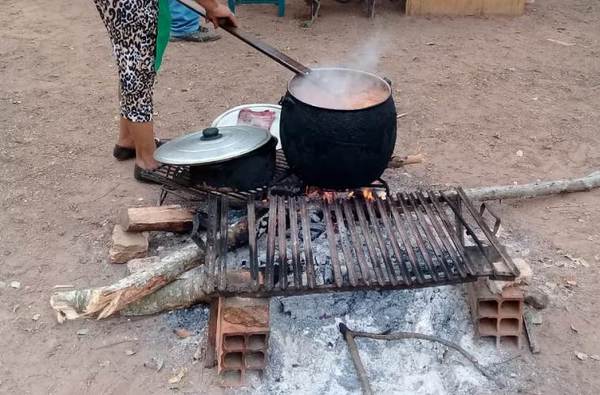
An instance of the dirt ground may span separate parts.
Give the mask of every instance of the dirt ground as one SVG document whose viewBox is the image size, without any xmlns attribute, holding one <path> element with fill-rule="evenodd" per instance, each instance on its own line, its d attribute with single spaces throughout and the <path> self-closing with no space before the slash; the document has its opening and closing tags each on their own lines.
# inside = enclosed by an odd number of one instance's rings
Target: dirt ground
<svg viewBox="0 0 600 395">
<path fill-rule="evenodd" d="M 142 364 L 157 353 L 169 354 L 177 341 L 161 316 L 132 320 L 122 318 L 57 324 L 47 301 L 57 283 L 83 287 L 106 284 L 123 276 L 125 268 L 106 264 L 110 232 L 120 208 L 155 202 L 158 189 L 137 183 L 132 179 L 133 162 L 117 163 L 110 154 L 116 137 L 117 77 L 106 32 L 91 1 L 23 2 L 4 0 L 0 18 L 0 276 L 0 393 L 170 393 L 167 381 L 172 369 L 189 362 L 191 354 L 171 356 L 174 362 L 157 374 Z M 521 18 L 411 18 L 400 14 L 397 3 L 382 2 L 373 21 L 368 20 L 358 2 L 345 5 L 326 0 L 316 25 L 309 29 L 299 27 L 306 7 L 302 1 L 288 2 L 287 17 L 277 18 L 273 6 L 241 6 L 238 12 L 242 26 L 308 64 L 331 64 L 351 58 L 357 47 L 375 34 L 383 34 L 386 45 L 378 71 L 393 81 L 398 112 L 408 114 L 399 121 L 397 154 L 425 153 L 426 163 L 388 174 L 388 178 L 441 185 L 479 186 L 578 176 L 600 169 L 600 3 L 592 0 L 536 0 Z M 524 348 L 521 356 L 533 373 L 524 380 L 524 392 L 539 394 L 595 394 L 600 392 L 599 360 L 577 360 L 575 353 L 600 354 L 600 317 L 598 313 L 600 249 L 600 191 L 526 201 L 495 203 L 506 227 L 528 250 L 526 254 L 535 274 L 532 286 L 549 292 L 551 299 L 538 334 L 542 353 L 534 357 Z M 171 44 L 156 86 L 156 122 L 159 135 L 167 138 L 203 128 L 228 107 L 249 102 L 277 102 L 291 73 L 226 35 L 220 41 L 207 44 Z M 183 392 L 207 393 L 201 377 L 191 374 Z M 587 265 L 574 265 L 564 254 L 585 259 Z M 11 281 L 20 281 L 20 290 L 9 287 Z M 135 349 L 136 355 L 126 355 L 125 349 Z M 116 339 L 130 342 L 110 346 Z M 87 335 L 76 334 L 86 328 Z"/>
</svg>

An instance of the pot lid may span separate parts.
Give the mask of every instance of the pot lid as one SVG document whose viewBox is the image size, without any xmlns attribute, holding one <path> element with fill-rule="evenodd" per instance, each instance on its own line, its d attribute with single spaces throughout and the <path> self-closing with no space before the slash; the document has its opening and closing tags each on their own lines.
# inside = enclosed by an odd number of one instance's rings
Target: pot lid
<svg viewBox="0 0 600 395">
<path fill-rule="evenodd" d="M 212 127 L 177 138 L 166 143 L 158 148 L 154 154 L 154 158 L 161 163 L 173 165 L 200 165 L 217 163 L 236 158 L 260 148 L 270 140 L 271 136 L 267 130 L 255 127 L 244 125 L 217 127 Z"/>
</svg>

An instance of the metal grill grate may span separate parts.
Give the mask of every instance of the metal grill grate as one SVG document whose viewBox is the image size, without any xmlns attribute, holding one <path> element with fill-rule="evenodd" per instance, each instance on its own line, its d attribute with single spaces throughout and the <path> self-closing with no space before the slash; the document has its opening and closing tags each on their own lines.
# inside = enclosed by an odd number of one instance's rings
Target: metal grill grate
<svg viewBox="0 0 600 395">
<path fill-rule="evenodd" d="M 162 165 L 149 176 L 161 186 L 158 204 L 162 205 L 169 194 L 175 195 L 188 202 L 204 202 L 209 194 L 220 196 L 226 196 L 237 203 L 246 201 L 252 197 L 259 200 L 266 199 L 269 193 L 289 195 L 303 194 L 308 187 L 299 178 L 293 175 L 287 163 L 283 151 L 279 150 L 276 153 L 276 162 L 275 173 L 269 185 L 246 191 L 237 191 L 230 188 L 217 188 L 192 182 L 189 166 Z M 372 184 L 364 187 L 386 190 L 389 194 L 389 187 L 385 181 L 380 179 Z"/>
<path fill-rule="evenodd" d="M 310 199 L 304 196 L 298 197 L 268 196 L 268 202 L 247 198 L 247 210 L 249 247 L 247 256 L 248 284 L 226 284 L 227 271 L 240 266 L 240 262 L 227 262 L 228 196 L 210 195 L 206 263 L 209 277 L 214 277 L 214 283 L 219 292 L 240 294 L 240 289 L 250 289 L 252 295 L 282 295 L 363 289 L 394 289 L 424 287 L 473 281 L 482 276 L 506 280 L 514 279 L 518 274 L 518 270 L 482 217 L 487 211 L 495 218 L 494 231 L 498 229 L 500 220 L 483 205 L 479 213 L 461 190 L 450 193 L 437 191 L 403 193 L 384 199 L 378 198 Z M 269 207 L 264 261 L 259 261 L 262 251 L 258 244 L 259 228 L 256 208 L 266 203 Z M 311 220 L 309 211 L 322 213 L 326 241 L 320 240 L 321 249 L 317 248 L 311 234 Z M 323 247 L 328 251 L 328 263 L 333 273 L 330 279 L 325 278 L 316 258 L 323 260 Z"/>
</svg>

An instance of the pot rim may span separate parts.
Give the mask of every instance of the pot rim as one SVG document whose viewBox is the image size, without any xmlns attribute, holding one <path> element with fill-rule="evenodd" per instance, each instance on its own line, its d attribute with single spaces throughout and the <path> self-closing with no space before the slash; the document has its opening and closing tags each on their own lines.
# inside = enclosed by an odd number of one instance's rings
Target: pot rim
<svg viewBox="0 0 600 395">
<path fill-rule="evenodd" d="M 380 76 L 373 73 L 357 69 L 342 67 L 319 67 L 310 69 L 313 71 L 347 71 L 365 75 L 375 79 L 382 83 L 386 87 L 387 95 L 385 99 L 375 104 L 365 107 L 353 109 L 340 109 L 316 106 L 298 98 L 297 96 L 293 94 L 290 88 L 292 83 L 298 79 L 305 77 L 307 75 L 296 74 L 287 84 L 287 93 L 300 102 L 306 105 L 319 109 L 324 109 L 330 111 L 338 111 L 342 112 L 359 111 L 370 109 L 383 104 L 392 96 L 392 89 L 390 83 Z"/>
</svg>

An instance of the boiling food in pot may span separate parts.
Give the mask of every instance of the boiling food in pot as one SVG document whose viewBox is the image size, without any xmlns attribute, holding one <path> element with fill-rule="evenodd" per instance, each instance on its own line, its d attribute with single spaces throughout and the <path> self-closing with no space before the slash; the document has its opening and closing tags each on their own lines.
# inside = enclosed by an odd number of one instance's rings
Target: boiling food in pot
<svg viewBox="0 0 600 395">
<path fill-rule="evenodd" d="M 366 108 L 382 103 L 388 98 L 390 93 L 388 85 L 377 77 L 372 75 L 352 70 L 338 69 L 316 69 L 310 75 L 299 77 L 290 86 L 292 95 L 305 103 L 318 107 L 341 110 L 354 110 Z"/>
</svg>

